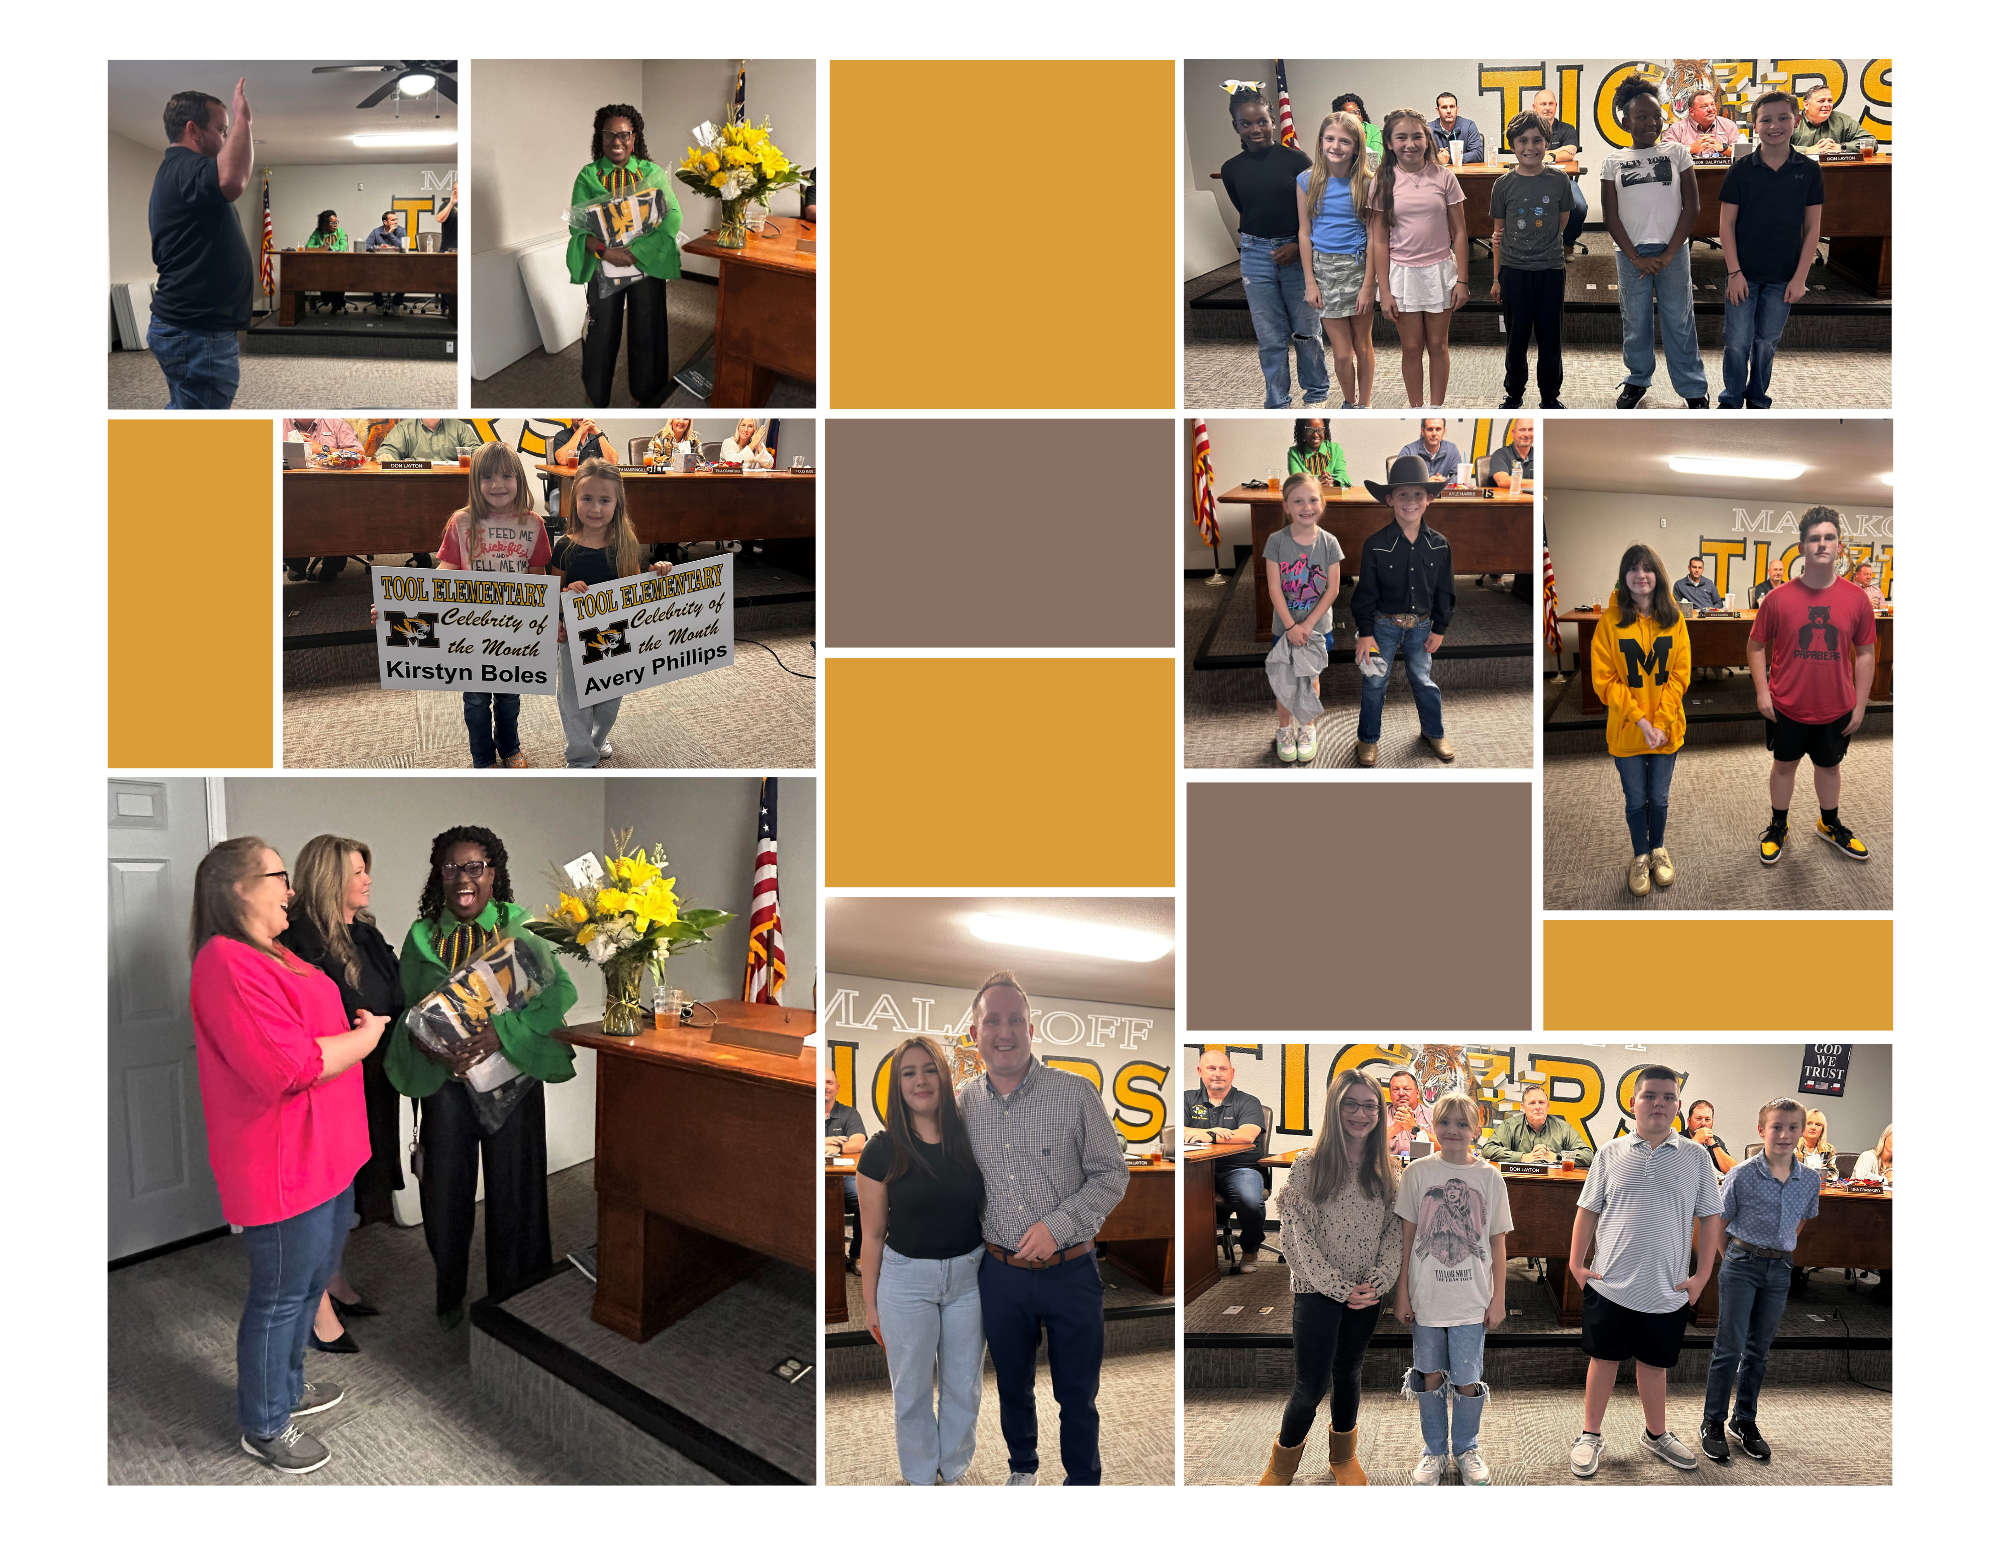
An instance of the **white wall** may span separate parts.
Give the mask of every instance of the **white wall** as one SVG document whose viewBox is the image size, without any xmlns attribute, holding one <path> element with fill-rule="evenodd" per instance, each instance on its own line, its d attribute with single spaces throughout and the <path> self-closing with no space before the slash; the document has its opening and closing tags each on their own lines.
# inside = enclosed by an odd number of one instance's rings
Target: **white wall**
<svg viewBox="0 0 2000 1545">
<path fill-rule="evenodd" d="M 1033 1052 L 1046 1063 L 1095 1079 L 1114 1123 L 1134 1144 L 1153 1141 L 1178 1107 L 1164 1093 L 1176 1020 L 1172 1010 L 1032 996 Z M 842 1099 L 859 1110 L 871 1133 L 882 1126 L 888 1055 L 908 1035 L 929 1034 L 950 1054 L 972 1019 L 970 989 L 829 973 L 826 984 L 822 1025 L 829 1064 L 841 1079 Z"/>
<path fill-rule="evenodd" d="M 1494 1056 L 1500 1078 L 1541 1073 L 1550 1076 L 1551 1107 L 1599 1148 L 1631 1125 L 1628 1089 L 1621 1107 L 1622 1081 L 1639 1068 L 1656 1061 L 1683 1074 L 1682 1108 L 1701 1098 L 1715 1106 L 1716 1129 L 1733 1154 L 1740 1156 L 1746 1143 L 1756 1141 L 1756 1111 L 1768 1099 L 1787 1095 L 1826 1112 L 1831 1140 L 1842 1150 L 1870 1149 L 1893 1118 L 1892 1052 L 1887 1042 L 1851 1046 L 1847 1092 L 1839 1099 L 1798 1094 L 1805 1044 L 1796 1042 L 1753 1044 L 1592 1044 L 1539 1041 L 1462 1049 Z M 1326 1088 L 1332 1076 L 1350 1066 L 1367 1067 L 1378 1079 L 1414 1061 L 1419 1048 L 1343 1044 L 1232 1046 L 1237 1086 L 1273 1108 L 1272 1152 L 1311 1146 L 1323 1123 Z M 1201 1046 L 1180 1047 L 1179 1089 L 1196 1088 L 1195 1066 Z"/>
<path fill-rule="evenodd" d="M 151 283 L 157 274 L 152 260 L 148 213 L 153 180 L 163 157 L 166 145 L 146 146 L 113 132 L 108 139 L 109 260 L 108 277 L 111 283 Z"/>
<path fill-rule="evenodd" d="M 1565 611 L 1596 601 L 1609 603 L 1619 561 L 1628 545 L 1640 541 L 1656 549 L 1672 578 L 1684 576 L 1688 558 L 1706 552 L 1706 575 L 1743 605 L 1773 557 L 1787 562 L 1787 573 L 1797 575 L 1796 531 L 1798 514 L 1818 500 L 1778 500 L 1765 495 L 1671 496 L 1551 489 L 1544 494 L 1545 522 L 1560 608 Z M 1839 506 L 1850 562 L 1873 561 L 1886 598 L 1893 600 L 1894 530 L 1892 506 Z M 1577 647 L 1575 626 L 1563 626 L 1566 661 Z"/>
<path fill-rule="evenodd" d="M 571 419 L 524 419 L 517 417 L 468 420 L 491 430 L 493 437 L 523 452 L 525 462 L 533 463 L 543 458 L 547 442 Z M 809 417 L 781 418 L 777 435 L 771 446 L 781 465 L 789 465 L 793 456 L 804 456 L 809 466 L 818 466 L 816 421 Z M 666 415 L 645 418 L 594 416 L 600 431 L 616 445 L 621 462 L 626 460 L 632 436 L 651 436 L 668 421 Z M 693 429 L 709 447 L 733 436 L 741 415 L 715 416 L 692 416 Z M 536 510 L 544 510 L 545 499 L 541 481 L 530 466 L 529 484 Z"/>
</svg>

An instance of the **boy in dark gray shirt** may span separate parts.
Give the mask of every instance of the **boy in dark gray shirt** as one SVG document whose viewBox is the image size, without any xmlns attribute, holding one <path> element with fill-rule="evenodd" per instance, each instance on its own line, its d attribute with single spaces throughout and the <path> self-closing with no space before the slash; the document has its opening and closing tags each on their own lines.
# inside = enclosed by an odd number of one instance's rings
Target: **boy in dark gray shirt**
<svg viewBox="0 0 2000 1545">
<path fill-rule="evenodd" d="M 1527 379 L 1527 351 L 1531 335 L 1537 346 L 1536 376 L 1542 409 L 1559 408 L 1563 373 L 1561 329 L 1566 278 L 1562 234 L 1567 214 L 1576 207 L 1576 193 L 1569 175 L 1547 163 L 1548 137 L 1541 120 L 1532 112 L 1519 115 L 1508 127 L 1519 168 L 1500 177 L 1489 200 L 1495 273 L 1490 296 L 1501 303 L 1507 342 L 1502 409 L 1521 408 Z"/>
</svg>

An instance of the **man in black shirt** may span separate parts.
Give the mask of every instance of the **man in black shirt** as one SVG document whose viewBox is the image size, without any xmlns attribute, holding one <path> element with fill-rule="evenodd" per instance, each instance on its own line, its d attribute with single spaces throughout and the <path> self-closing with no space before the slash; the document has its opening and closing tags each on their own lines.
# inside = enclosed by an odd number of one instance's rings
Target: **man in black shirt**
<svg viewBox="0 0 2000 1545">
<path fill-rule="evenodd" d="M 1297 179 L 1312 163 L 1299 149 L 1281 144 L 1268 105 L 1259 91 L 1244 86 L 1231 93 L 1231 115 L 1243 152 L 1222 165 L 1221 180 L 1239 215 L 1240 270 L 1258 344 L 1260 368 L 1265 380 L 1265 409 L 1291 406 L 1290 358 L 1296 347 L 1300 390 L 1306 407 L 1325 404 L 1331 387 L 1317 313 L 1305 303 L 1305 275 L 1300 261 Z"/>
<path fill-rule="evenodd" d="M 228 109 L 219 99 L 196 90 L 175 93 L 163 114 L 168 147 L 154 182 L 148 206 L 153 260 L 158 275 L 148 332 L 148 346 L 168 382 L 170 409 L 230 409 L 241 377 L 236 333 L 250 323 L 255 267 L 234 205 L 249 183 L 253 157 L 252 128 L 244 81 L 240 78 Z"/>
<path fill-rule="evenodd" d="M 852 1157 L 859 1154 L 865 1146 L 866 1132 L 861 1116 L 855 1108 L 838 1101 L 838 1081 L 835 1073 L 829 1070 L 824 1077 L 824 1148 L 826 1157 Z M 844 1176 L 843 1181 L 844 1210 L 855 1222 L 847 1254 L 848 1271 L 855 1272 L 861 1241 L 861 1231 L 858 1212 L 858 1187 L 854 1176 Z"/>
<path fill-rule="evenodd" d="M 1558 118 L 1559 103 L 1555 91 L 1544 88 L 1532 100 L 1532 110 L 1543 124 L 1548 141 L 1547 162 L 1565 175 L 1575 174 L 1581 147 L 1580 136 L 1575 126 Z M 1572 179 L 1575 204 L 1565 223 L 1563 238 L 1566 257 L 1572 257 L 1587 217 L 1588 207 L 1584 179 L 1575 175 Z M 1506 148 L 1512 150 L 1511 136 L 1507 136 Z"/>
<path fill-rule="evenodd" d="M 1432 682 L 1428 659 L 1440 646 L 1455 604 L 1452 556 L 1448 540 L 1422 520 L 1433 495 L 1426 465 L 1419 457 L 1398 457 L 1385 485 L 1364 479 L 1369 493 L 1389 506 L 1394 521 L 1364 541 L 1351 605 L 1356 627 L 1356 663 L 1363 671 L 1357 759 L 1360 766 L 1375 766 L 1389 671 L 1400 649 L 1419 716 L 1422 735 L 1441 762 L 1453 762 L 1456 753 L 1443 732 L 1440 689 Z"/>
<path fill-rule="evenodd" d="M 440 227 L 440 251 L 446 253 L 457 251 L 457 225 L 460 200 L 460 184 L 455 177 L 450 193 L 444 206 L 435 215 Z M 447 318 L 455 317 L 455 292 L 441 292 L 438 297 L 442 315 Z"/>
<path fill-rule="evenodd" d="M 1184 1139 L 1193 1145 L 1215 1142 L 1256 1142 L 1261 1133 L 1264 1119 L 1260 1100 L 1233 1088 L 1234 1064 L 1226 1047 L 1212 1046 L 1205 1049 L 1196 1065 L 1199 1087 L 1184 1092 Z M 1265 1196 L 1261 1169 L 1257 1165 L 1257 1150 L 1215 1159 L 1216 1192 L 1240 1221 L 1241 1256 L 1237 1271 L 1254 1274 L 1265 1234 Z"/>
</svg>

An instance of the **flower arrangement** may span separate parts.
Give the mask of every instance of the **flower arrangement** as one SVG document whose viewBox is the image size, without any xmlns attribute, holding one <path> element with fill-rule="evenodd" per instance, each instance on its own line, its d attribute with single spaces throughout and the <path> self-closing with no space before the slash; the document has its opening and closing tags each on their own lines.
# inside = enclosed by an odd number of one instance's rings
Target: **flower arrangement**
<svg viewBox="0 0 2000 1545">
<path fill-rule="evenodd" d="M 595 883 L 577 885 L 568 874 L 551 867 L 558 899 L 526 927 L 564 953 L 589 959 L 604 970 L 606 990 L 604 1027 L 607 1034 L 638 1034 L 640 984 L 647 967 L 661 970 L 667 957 L 711 943 L 710 932 L 733 920 L 735 913 L 716 909 L 682 908 L 674 879 L 664 873 L 669 860 L 664 846 L 631 848 L 631 828 L 612 832 L 612 849 L 604 855 L 601 875 Z"/>
<path fill-rule="evenodd" d="M 767 203 L 773 191 L 805 181 L 805 176 L 771 140 L 768 115 L 760 124 L 703 122 L 691 131 L 694 140 L 674 176 L 699 194 L 722 201 L 723 226 L 716 239 L 720 247 L 741 247 L 745 240 L 747 201 Z"/>
</svg>

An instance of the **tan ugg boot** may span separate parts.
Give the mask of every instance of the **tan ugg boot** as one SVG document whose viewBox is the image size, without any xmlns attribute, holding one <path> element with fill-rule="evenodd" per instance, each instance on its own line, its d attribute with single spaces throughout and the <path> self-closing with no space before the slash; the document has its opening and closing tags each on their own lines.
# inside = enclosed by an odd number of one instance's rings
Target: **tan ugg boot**
<svg viewBox="0 0 2000 1545">
<path fill-rule="evenodd" d="M 1335 1485 L 1369 1485 L 1367 1474 L 1356 1458 L 1357 1429 L 1350 1429 L 1344 1433 L 1329 1429 L 1329 1466 Z"/>
<path fill-rule="evenodd" d="M 1291 1484 L 1300 1462 L 1304 1446 L 1304 1439 L 1297 1445 L 1290 1448 L 1283 1447 L 1274 1440 L 1269 1461 L 1258 1484 L 1262 1486 L 1287 1486 Z"/>
</svg>

